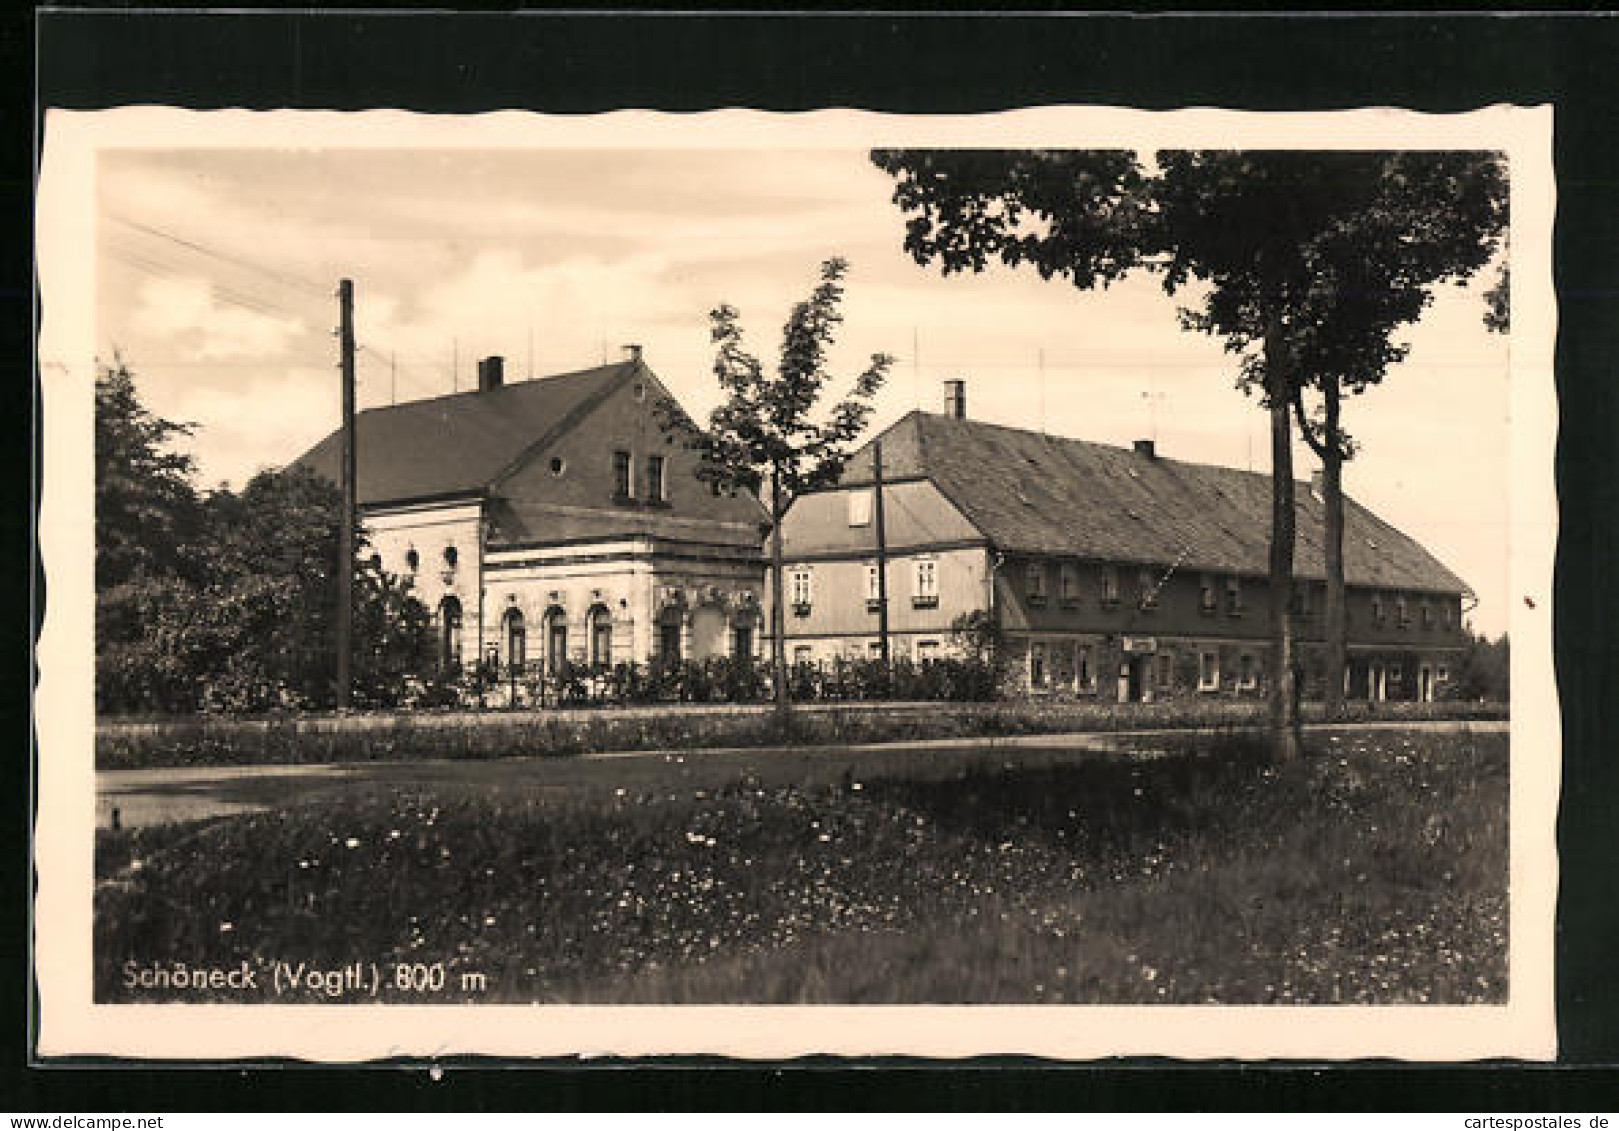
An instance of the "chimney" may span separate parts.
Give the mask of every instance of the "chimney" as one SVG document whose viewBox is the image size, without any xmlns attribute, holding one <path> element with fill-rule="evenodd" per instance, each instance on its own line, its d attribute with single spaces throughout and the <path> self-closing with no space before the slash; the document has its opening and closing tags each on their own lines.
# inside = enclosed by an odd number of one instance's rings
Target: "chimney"
<svg viewBox="0 0 1619 1131">
<path fill-rule="evenodd" d="M 624 353 L 624 360 L 628 362 L 640 362 L 642 358 L 642 345 L 638 343 L 629 343 L 621 347 Z"/>
<path fill-rule="evenodd" d="M 503 384 L 503 356 L 491 356 L 478 360 L 478 388 L 480 393 L 488 392 L 501 388 Z"/>
<path fill-rule="evenodd" d="M 965 419 L 965 381 L 961 379 L 948 379 L 943 382 L 944 388 L 944 412 L 946 416 L 959 420 Z"/>
<path fill-rule="evenodd" d="M 1150 459 L 1155 458 L 1155 442 L 1150 439 L 1139 439 L 1134 441 L 1133 448 L 1136 454 L 1142 455 Z"/>
</svg>

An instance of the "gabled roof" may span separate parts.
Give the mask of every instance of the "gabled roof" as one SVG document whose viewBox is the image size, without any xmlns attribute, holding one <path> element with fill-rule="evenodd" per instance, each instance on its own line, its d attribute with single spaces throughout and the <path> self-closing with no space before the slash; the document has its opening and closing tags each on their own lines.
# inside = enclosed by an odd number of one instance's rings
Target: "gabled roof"
<svg viewBox="0 0 1619 1131">
<path fill-rule="evenodd" d="M 644 362 L 627 361 L 590 369 L 513 383 L 488 392 L 473 391 L 362 411 L 356 415 L 358 503 L 367 505 L 478 494 L 583 415 L 634 374 L 645 370 Z M 341 430 L 331 433 L 296 462 L 336 481 L 340 480 Z"/>
<path fill-rule="evenodd" d="M 1133 450 L 913 410 L 881 434 L 885 480 L 928 478 L 992 544 L 1004 552 L 1071 556 L 1093 560 L 1159 564 L 1181 562 L 1181 567 L 1262 576 L 1267 573 L 1271 520 L 1270 475 L 1141 454 Z M 1465 583 L 1413 540 L 1346 496 L 1344 549 L 1346 581 L 1352 585 L 1454 593 L 1466 590 Z M 1295 576 L 1324 578 L 1324 507 L 1306 482 L 1297 483 Z M 872 481 L 870 443 L 845 466 L 842 487 Z"/>
</svg>

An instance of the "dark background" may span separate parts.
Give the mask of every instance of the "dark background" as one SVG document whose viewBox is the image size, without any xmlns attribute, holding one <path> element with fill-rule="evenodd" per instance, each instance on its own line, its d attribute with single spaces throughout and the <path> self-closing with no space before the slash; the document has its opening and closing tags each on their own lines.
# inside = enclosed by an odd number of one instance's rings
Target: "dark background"
<svg viewBox="0 0 1619 1131">
<path fill-rule="evenodd" d="M 510 1072 L 469 1060 L 434 1083 L 419 1065 L 281 1073 L 269 1067 L 209 1071 L 96 1064 L 27 1067 L 34 1037 L 27 949 L 29 786 L 31 644 L 46 597 L 35 562 L 33 607 L 20 576 L 5 601 L 19 646 L 0 695 L 16 745 L 4 765 L 12 803 L 0 810 L 0 833 L 12 847 L 4 874 L 6 1050 L 0 1107 L 18 1111 L 457 1108 L 486 1110 L 608 1107 L 845 1109 L 1249 1108 L 1518 1111 L 1619 1108 L 1619 1075 L 1597 1065 L 1619 1061 L 1619 1011 L 1609 969 L 1619 918 L 1619 863 L 1612 812 L 1619 752 L 1611 694 L 1619 688 L 1614 632 L 1619 590 L 1604 575 L 1618 563 L 1619 498 L 1619 110 L 1619 20 L 1571 15 L 1154 16 L 936 15 L 417 14 L 388 12 L 221 14 L 59 9 L 0 21 L 0 73 L 9 83 L 0 202 L 17 235 L 5 242 L 0 364 L 13 371 L 5 482 L 10 493 L 0 526 L 16 562 L 31 561 L 36 438 L 23 405 L 38 406 L 32 366 L 31 199 L 40 110 L 148 103 L 198 107 L 396 108 L 448 112 L 519 108 L 571 113 L 638 106 L 683 111 L 736 105 L 780 111 L 842 106 L 888 111 L 974 112 L 1054 102 L 1304 110 L 1381 105 L 1445 112 L 1504 102 L 1554 104 L 1558 207 L 1554 252 L 1559 303 L 1557 476 L 1561 514 L 1555 628 L 1564 735 L 1557 954 L 1560 1066 L 1174 1066 L 1166 1061 L 1053 1068 L 1026 1061 L 809 1063 L 730 1067 L 687 1061 Z"/>
</svg>

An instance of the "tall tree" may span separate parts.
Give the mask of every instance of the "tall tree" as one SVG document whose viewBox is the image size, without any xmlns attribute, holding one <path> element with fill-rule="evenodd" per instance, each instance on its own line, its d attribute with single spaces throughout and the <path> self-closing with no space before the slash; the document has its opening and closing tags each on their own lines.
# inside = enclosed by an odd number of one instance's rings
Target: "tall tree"
<svg viewBox="0 0 1619 1131">
<path fill-rule="evenodd" d="M 714 371 L 725 399 L 711 414 L 706 429 L 697 429 L 673 405 L 664 405 L 665 425 L 681 428 L 689 445 L 702 456 L 699 474 L 763 494 L 770 517 L 772 573 L 771 625 L 773 689 L 778 718 L 784 725 L 790 708 L 785 645 L 782 518 L 799 494 L 835 483 L 870 414 L 873 400 L 894 360 L 887 354 L 874 354 L 846 397 L 823 409 L 820 402 L 831 380 L 827 355 L 842 319 L 840 309 L 848 263 L 834 256 L 821 265 L 818 284 L 807 299 L 794 305 L 784 327 L 778 364 L 771 373 L 744 346 L 739 310 L 724 304 L 710 312 L 711 340 L 716 347 Z"/>
<path fill-rule="evenodd" d="M 1320 297 L 1322 270 L 1367 253 L 1388 264 L 1402 294 L 1424 293 L 1433 282 L 1465 273 L 1484 262 L 1429 207 L 1446 200 L 1472 215 L 1488 188 L 1457 174 L 1443 155 L 1329 152 L 1162 151 L 1150 169 L 1126 151 L 875 151 L 872 161 L 897 179 L 893 199 L 908 215 L 904 247 L 922 264 L 938 261 L 945 272 L 982 269 L 991 261 L 1032 265 L 1045 277 L 1061 276 L 1085 290 L 1140 268 L 1155 270 L 1172 296 L 1191 288 L 1200 305 L 1182 311 L 1183 326 L 1222 337 L 1227 349 L 1242 356 L 1238 382 L 1258 395 L 1272 422 L 1272 506 L 1269 570 L 1271 644 L 1270 721 L 1276 758 L 1296 758 L 1299 748 L 1294 627 L 1291 612 L 1295 535 L 1291 416 L 1299 388 L 1311 378 L 1300 366 L 1301 325 L 1332 314 Z M 1484 230 L 1475 239 L 1486 246 L 1494 233 Z"/>
<path fill-rule="evenodd" d="M 199 500 L 192 482 L 193 458 L 173 446 L 193 432 L 192 426 L 163 419 L 145 408 L 138 395 L 133 374 L 120 356 L 112 362 L 99 367 L 95 387 L 94 428 L 96 571 L 97 589 L 106 589 L 142 575 L 159 576 L 192 572 L 186 548 L 194 543 L 200 515 Z"/>
<path fill-rule="evenodd" d="M 1294 406 L 1301 433 L 1322 463 L 1326 589 L 1325 630 L 1325 698 L 1329 717 L 1341 714 L 1347 658 L 1347 625 L 1343 552 L 1344 528 L 1343 464 L 1354 456 L 1358 446 L 1342 424 L 1342 401 L 1382 381 L 1390 367 L 1404 359 L 1410 347 L 1393 339 L 1400 328 L 1416 322 L 1432 301 L 1434 284 L 1465 278 L 1484 265 L 1496 250 L 1507 220 L 1507 182 L 1499 156 L 1485 153 L 1404 153 L 1383 155 L 1376 181 L 1381 191 L 1369 208 L 1343 217 L 1336 231 L 1320 240 L 1315 282 L 1291 334 L 1300 380 L 1294 383 Z M 1506 285 L 1505 266 L 1486 297 L 1485 326 L 1504 330 L 1500 296 Z M 1319 394 L 1320 412 L 1312 417 L 1305 409 L 1305 390 Z"/>
</svg>

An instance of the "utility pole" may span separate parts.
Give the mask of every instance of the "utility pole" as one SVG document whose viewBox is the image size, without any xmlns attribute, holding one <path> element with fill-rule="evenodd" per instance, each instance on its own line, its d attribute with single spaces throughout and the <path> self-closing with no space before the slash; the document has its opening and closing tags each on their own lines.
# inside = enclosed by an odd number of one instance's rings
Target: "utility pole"
<svg viewBox="0 0 1619 1131">
<path fill-rule="evenodd" d="M 356 507 L 355 366 L 355 343 L 353 321 L 353 285 L 350 279 L 339 281 L 340 325 L 340 362 L 342 386 L 342 509 L 339 549 L 339 576 L 337 682 L 337 705 L 340 711 L 350 707 Z"/>
<path fill-rule="evenodd" d="M 887 557 L 883 481 L 882 448 L 880 441 L 873 441 L 874 529 L 876 543 L 876 558 L 878 605 L 879 656 L 885 675 L 889 670 L 890 655 L 888 598 L 886 573 Z"/>
</svg>

